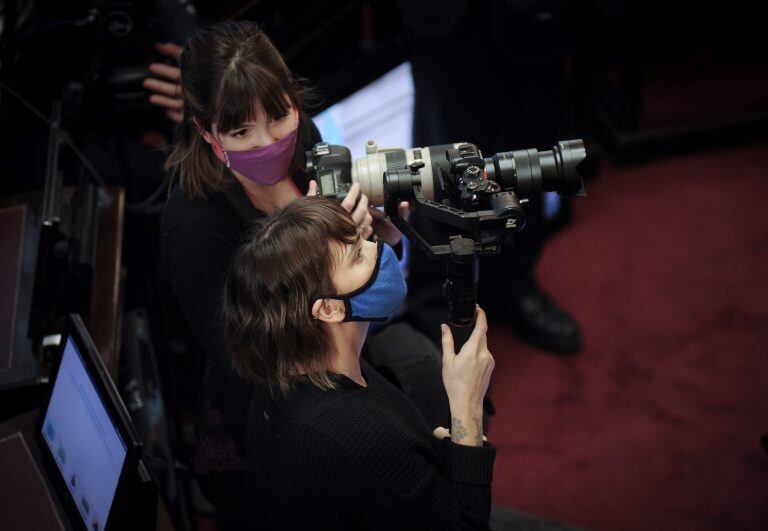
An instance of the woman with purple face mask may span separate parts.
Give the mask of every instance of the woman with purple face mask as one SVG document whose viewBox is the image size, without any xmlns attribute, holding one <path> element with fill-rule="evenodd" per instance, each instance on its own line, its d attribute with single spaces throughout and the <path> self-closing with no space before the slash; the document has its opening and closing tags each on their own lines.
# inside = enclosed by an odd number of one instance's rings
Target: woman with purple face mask
<svg viewBox="0 0 768 531">
<path fill-rule="evenodd" d="M 193 468 L 204 494 L 217 507 L 219 529 L 242 529 L 248 509 L 245 494 L 246 419 L 253 388 L 236 376 L 224 345 L 221 313 L 224 279 L 230 263 L 254 223 L 303 195 L 316 195 L 316 184 L 305 176 L 305 152 L 322 139 L 302 105 L 308 93 L 291 73 L 276 48 L 254 22 L 226 22 L 199 31 L 189 39 L 179 60 L 183 113 L 173 148 L 165 166 L 175 178 L 162 214 L 161 239 L 164 271 L 190 334 L 198 362 L 200 387 L 196 417 L 197 438 Z M 402 236 L 377 210 L 371 209 L 356 183 L 341 205 L 349 212 L 363 239 L 373 235 L 394 246 Z M 436 388 L 441 385 L 439 353 L 435 351 L 436 360 L 425 358 L 430 376 L 419 377 L 420 382 L 432 379 Z M 434 400 L 442 412 L 448 409 L 444 388 L 437 391 L 443 393 Z M 430 348 L 428 340 L 423 341 L 424 349 Z"/>
<path fill-rule="evenodd" d="M 255 208 L 266 213 L 286 204 L 300 195 L 297 183 L 289 174 L 297 149 L 297 141 L 302 120 L 297 105 L 289 94 L 283 93 L 284 102 L 274 102 L 275 108 L 267 112 L 262 103 L 255 103 L 252 110 L 244 109 L 236 113 L 243 116 L 244 120 L 231 120 L 239 123 L 231 129 L 225 129 L 222 125 L 212 122 L 209 127 L 204 126 L 205 118 L 200 114 L 192 115 L 191 120 L 199 136 L 210 146 L 210 150 L 241 187 Z M 362 229 L 371 234 L 372 215 L 364 210 L 366 205 L 356 211 L 358 222 Z M 311 196 L 316 190 L 314 182 L 309 182 L 308 192 Z M 306 115 L 302 121 L 312 122 Z"/>
</svg>

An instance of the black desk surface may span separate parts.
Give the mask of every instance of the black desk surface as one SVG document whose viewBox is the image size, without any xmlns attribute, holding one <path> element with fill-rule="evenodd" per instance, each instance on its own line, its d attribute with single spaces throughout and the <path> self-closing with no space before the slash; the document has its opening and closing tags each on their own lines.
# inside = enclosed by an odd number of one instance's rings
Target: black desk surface
<svg viewBox="0 0 768 531">
<path fill-rule="evenodd" d="M 70 529 L 63 511 L 44 476 L 39 454 L 33 435 L 33 431 L 38 414 L 38 409 L 0 423 L 0 502 L 0 528 L 7 531 L 58 530 Z"/>
</svg>

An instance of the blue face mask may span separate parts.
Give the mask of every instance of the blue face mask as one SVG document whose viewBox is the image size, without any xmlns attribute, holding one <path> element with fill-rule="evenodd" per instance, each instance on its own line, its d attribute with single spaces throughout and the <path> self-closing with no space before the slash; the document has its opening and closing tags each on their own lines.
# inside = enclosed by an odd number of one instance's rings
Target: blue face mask
<svg viewBox="0 0 768 531">
<path fill-rule="evenodd" d="M 345 322 L 354 321 L 369 321 L 376 322 L 385 321 L 393 316 L 405 298 L 407 289 L 403 274 L 394 251 L 390 246 L 379 242 L 376 264 L 370 278 L 363 286 L 347 294 L 328 296 L 323 298 L 342 300 L 345 305 Z"/>
</svg>

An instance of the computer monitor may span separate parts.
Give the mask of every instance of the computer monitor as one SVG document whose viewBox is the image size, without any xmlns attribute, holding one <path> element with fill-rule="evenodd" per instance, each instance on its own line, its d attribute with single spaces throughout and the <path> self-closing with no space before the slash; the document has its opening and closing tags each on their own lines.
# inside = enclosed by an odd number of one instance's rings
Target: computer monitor
<svg viewBox="0 0 768 531">
<path fill-rule="evenodd" d="M 51 376 L 52 385 L 50 397 L 41 410 L 36 431 L 44 462 L 55 491 L 69 514 L 71 522 L 75 528 L 98 531 L 114 527 L 113 521 L 118 511 L 113 510 L 129 489 L 129 483 L 134 476 L 142 448 L 127 411 L 79 316 L 69 315 L 68 333 L 62 339 L 61 354 Z"/>
<path fill-rule="evenodd" d="M 365 157 L 365 143 L 371 139 L 376 140 L 380 147 L 412 148 L 412 135 L 414 92 L 410 63 L 406 61 L 342 100 L 335 103 L 313 117 L 324 141 L 333 144 L 344 145 L 349 148 L 354 159 Z"/>
</svg>

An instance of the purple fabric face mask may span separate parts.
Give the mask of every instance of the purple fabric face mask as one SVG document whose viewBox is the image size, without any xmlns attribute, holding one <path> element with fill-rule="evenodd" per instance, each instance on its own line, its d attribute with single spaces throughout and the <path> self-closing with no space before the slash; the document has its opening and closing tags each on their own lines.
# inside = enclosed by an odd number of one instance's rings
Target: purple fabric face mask
<svg viewBox="0 0 768 531">
<path fill-rule="evenodd" d="M 289 166 L 294 154 L 298 133 L 298 126 L 293 131 L 279 140 L 267 146 L 238 151 L 228 150 L 223 150 L 224 161 L 228 168 L 237 172 L 249 179 L 261 184 L 270 186 L 274 185 L 286 176 Z"/>
</svg>

